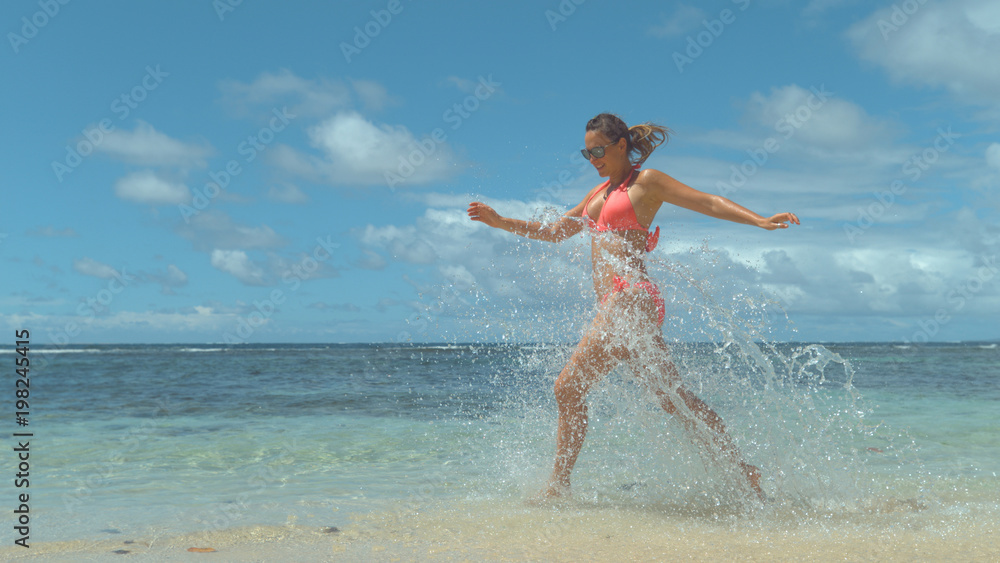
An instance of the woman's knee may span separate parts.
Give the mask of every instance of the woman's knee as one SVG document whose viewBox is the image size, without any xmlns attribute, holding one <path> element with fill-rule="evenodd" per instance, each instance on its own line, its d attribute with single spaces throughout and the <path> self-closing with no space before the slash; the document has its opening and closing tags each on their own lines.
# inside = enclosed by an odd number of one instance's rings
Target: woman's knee
<svg viewBox="0 0 1000 563">
<path fill-rule="evenodd" d="M 554 393 L 559 409 L 574 408 L 578 407 L 584 403 L 585 391 L 579 378 L 567 377 L 560 377 L 556 382 L 554 386 Z"/>
<path fill-rule="evenodd" d="M 554 390 L 557 401 L 561 408 L 583 404 L 586 395 L 590 387 L 612 369 L 619 358 L 614 346 L 609 345 L 607 335 L 600 330 L 600 323 L 595 322 L 595 326 L 583 338 L 555 383 Z"/>
</svg>

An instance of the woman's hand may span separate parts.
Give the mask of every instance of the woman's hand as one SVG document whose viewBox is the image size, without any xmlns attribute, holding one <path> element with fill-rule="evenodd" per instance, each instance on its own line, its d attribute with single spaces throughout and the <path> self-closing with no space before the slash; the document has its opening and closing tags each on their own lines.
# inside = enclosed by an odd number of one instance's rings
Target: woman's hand
<svg viewBox="0 0 1000 563">
<path fill-rule="evenodd" d="M 788 212 L 784 213 L 780 213 L 764 220 L 759 226 L 762 228 L 769 230 L 788 228 L 790 224 L 800 225 L 799 220 L 795 214 Z"/>
<path fill-rule="evenodd" d="M 498 213 L 489 206 L 480 202 L 471 202 L 468 209 L 468 214 L 471 220 L 482 222 L 491 227 L 498 227 L 501 218 Z"/>
</svg>

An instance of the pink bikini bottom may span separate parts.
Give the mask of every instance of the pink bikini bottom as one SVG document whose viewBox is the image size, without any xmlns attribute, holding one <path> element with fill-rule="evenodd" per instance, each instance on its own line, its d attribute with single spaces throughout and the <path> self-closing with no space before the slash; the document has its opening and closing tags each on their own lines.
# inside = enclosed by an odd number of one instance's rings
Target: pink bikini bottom
<svg viewBox="0 0 1000 563">
<path fill-rule="evenodd" d="M 647 281 L 642 281 L 632 284 L 620 276 L 616 275 L 613 279 L 613 290 L 602 298 L 602 304 L 614 293 L 622 292 L 625 289 L 632 287 L 644 289 L 650 296 L 656 306 L 658 315 L 658 324 L 662 325 L 665 318 L 665 303 L 657 286 L 651 282 Z"/>
</svg>

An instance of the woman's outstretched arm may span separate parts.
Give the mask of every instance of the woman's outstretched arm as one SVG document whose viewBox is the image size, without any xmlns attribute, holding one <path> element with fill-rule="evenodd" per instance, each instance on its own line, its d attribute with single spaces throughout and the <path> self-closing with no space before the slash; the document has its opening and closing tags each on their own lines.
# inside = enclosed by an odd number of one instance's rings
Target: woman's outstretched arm
<svg viewBox="0 0 1000 563">
<path fill-rule="evenodd" d="M 770 230 L 786 228 L 791 224 L 799 224 L 799 220 L 794 213 L 781 213 L 766 218 L 721 196 L 698 191 L 661 172 L 653 170 L 646 170 L 650 175 L 656 194 L 662 201 L 698 212 L 709 216 L 734 222 L 752 225 Z"/>
<path fill-rule="evenodd" d="M 492 227 L 501 229 L 528 238 L 550 242 L 560 242 L 576 234 L 582 230 L 582 222 L 578 215 L 574 218 L 570 212 L 554 223 L 545 223 L 509 218 L 501 216 L 489 206 L 480 202 L 472 202 L 468 209 L 468 215 L 474 221 L 479 221 Z"/>
<path fill-rule="evenodd" d="M 588 197 L 583 200 L 556 222 L 552 223 L 542 223 L 504 217 L 500 215 L 488 205 L 480 202 L 473 202 L 469 204 L 468 213 L 470 219 L 528 238 L 550 242 L 559 242 L 577 234 L 583 229 L 584 223 L 581 218 L 591 194 L 600 187 L 588 192 Z"/>
</svg>

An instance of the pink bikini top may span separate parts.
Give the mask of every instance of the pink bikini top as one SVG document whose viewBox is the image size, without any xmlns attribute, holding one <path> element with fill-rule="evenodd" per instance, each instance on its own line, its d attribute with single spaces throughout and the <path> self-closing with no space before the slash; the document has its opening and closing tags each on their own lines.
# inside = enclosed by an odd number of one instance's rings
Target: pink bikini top
<svg viewBox="0 0 1000 563">
<path fill-rule="evenodd" d="M 630 174 L 623 183 L 613 190 L 608 195 L 596 221 L 589 216 L 589 206 L 594 196 L 607 189 L 610 184 L 611 180 L 606 181 L 587 201 L 585 205 L 584 216 L 590 220 L 591 227 L 598 231 L 615 231 L 638 230 L 649 232 L 647 228 L 639 223 L 627 191 L 632 175 Z M 654 233 L 649 233 L 645 250 L 649 252 L 655 248 L 659 238 L 659 226 Z M 634 168 L 633 173 L 638 172 L 638 166 Z"/>
</svg>

